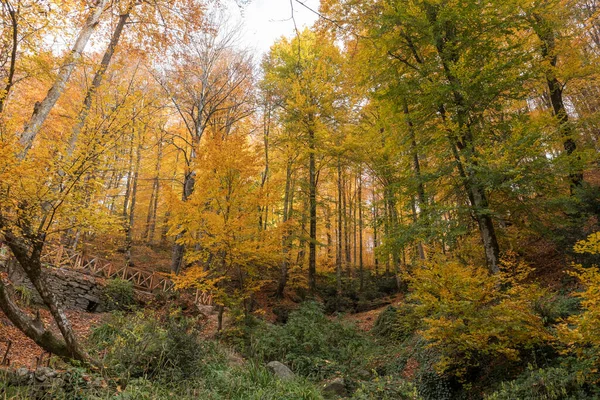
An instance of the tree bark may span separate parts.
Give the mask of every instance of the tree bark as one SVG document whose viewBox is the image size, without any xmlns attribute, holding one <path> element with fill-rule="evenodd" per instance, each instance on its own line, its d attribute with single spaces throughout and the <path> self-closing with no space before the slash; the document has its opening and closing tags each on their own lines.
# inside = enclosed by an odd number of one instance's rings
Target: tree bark
<svg viewBox="0 0 600 400">
<path fill-rule="evenodd" d="M 183 237 L 183 233 L 179 233 L 176 237 L 175 244 L 173 245 L 173 249 L 171 263 L 171 269 L 175 274 L 179 274 L 182 268 L 185 249 L 184 245 L 177 242 Z M 188 169 L 185 175 L 183 188 L 182 199 L 185 202 L 193 193 L 194 188 L 195 180 L 194 172 Z"/>
<path fill-rule="evenodd" d="M 373 209 L 373 216 L 372 214 L 373 222 L 373 251 L 375 275 L 376 277 L 378 274 L 379 264 L 379 260 L 377 256 L 378 242 L 378 207 L 376 201 L 375 188 L 373 187 L 372 205 Z"/>
<path fill-rule="evenodd" d="M 162 139 L 159 138 L 157 154 L 157 160 L 155 168 L 155 175 L 153 183 L 150 201 L 149 203 L 145 231 L 143 237 L 147 239 L 148 243 L 153 243 L 155 235 L 158 203 L 160 184 L 160 173 L 162 157 Z"/>
<path fill-rule="evenodd" d="M 316 293 L 316 255 L 317 233 L 317 212 L 316 189 L 316 166 L 315 153 L 316 149 L 315 142 L 315 132 L 313 128 L 309 128 L 309 175 L 309 211 L 310 215 L 309 228 L 309 235 L 310 239 L 309 244 L 309 255 L 308 278 L 308 283 L 309 289 L 312 293 Z"/>
<path fill-rule="evenodd" d="M 105 73 L 112 59 L 115 50 L 118 44 L 124 27 L 130 15 L 130 13 L 135 1 L 131 1 L 129 7 L 125 13 L 120 15 L 119 19 L 111 38 L 108 46 L 104 54 L 99 67 L 95 73 L 91 86 L 88 89 L 81 109 L 77 118 L 77 122 L 73 128 L 68 143 L 68 154 L 70 157 L 73 153 L 80 133 L 84 125 L 90 110 L 93 96 L 101 84 Z"/>
<path fill-rule="evenodd" d="M 534 30 L 541 42 L 541 53 L 543 58 L 548 64 L 545 74 L 553 113 L 559 124 L 559 130 L 563 139 L 563 150 L 569 158 L 575 152 L 577 147 L 574 137 L 575 132 L 571 123 L 564 103 L 563 94 L 563 86 L 556 76 L 556 72 L 558 61 L 558 57 L 556 53 L 556 36 L 554 30 L 546 20 L 538 14 L 534 14 Z M 572 165 L 573 163 L 570 158 L 569 167 L 570 192 L 572 196 L 576 188 L 580 187 L 583 181 L 583 173 L 579 168 Z"/>
<path fill-rule="evenodd" d="M 359 288 L 361 292 L 364 290 L 364 274 L 363 251 L 363 219 L 362 196 L 362 168 L 359 168 L 358 177 L 357 201 L 358 217 L 358 227 L 359 235 L 358 239 L 359 243 L 359 283 L 360 281 Z"/>
<path fill-rule="evenodd" d="M 499 272 L 499 257 L 500 251 L 492 218 L 489 208 L 489 204 L 486 192 L 474 170 L 477 165 L 476 161 L 478 154 L 476 150 L 469 120 L 469 111 L 465 103 L 464 97 L 460 91 L 461 83 L 452 71 L 451 65 L 455 64 L 459 61 L 458 46 L 456 45 L 455 28 L 447 23 L 436 31 L 434 39 L 437 53 L 440 58 L 444 75 L 451 87 L 452 100 L 456 109 L 457 128 L 458 132 L 455 134 L 448 130 L 448 137 L 462 182 L 470 202 L 472 212 L 477 221 L 486 259 L 487 268 L 494 274 Z M 437 18 L 437 10 L 431 5 L 428 9 L 428 18 L 435 27 L 438 23 Z M 440 105 L 440 112 L 445 124 L 445 108 Z"/>
<path fill-rule="evenodd" d="M 413 171 L 417 184 L 418 208 L 422 214 L 427 205 L 427 202 L 425 193 L 425 189 L 421 173 L 421 169 L 416 139 L 416 135 L 413 122 L 411 121 L 407 98 L 403 97 L 403 110 L 406 120 L 406 122 L 410 139 L 410 145 L 413 161 Z M 421 260 L 425 260 L 425 255 L 422 241 L 420 239 L 417 244 L 419 257 Z M 419 222 L 419 214 L 417 211 L 417 205 L 413 200 L 413 212 L 415 225 Z"/>
<path fill-rule="evenodd" d="M 23 148 L 20 154 L 21 159 L 25 158 L 35 139 L 42 125 L 47 118 L 50 112 L 62 94 L 68 81 L 90 38 L 99 23 L 100 17 L 109 0 L 99 0 L 93 7 L 81 30 L 80 31 L 75 43 L 65 61 L 60 68 L 57 76 L 53 84 L 49 90 L 45 98 L 35 106 L 32 116 L 26 124 L 20 138 L 20 143 Z"/>
<path fill-rule="evenodd" d="M 38 237 L 32 239 L 33 245 L 31 249 L 26 245 L 10 231 L 4 231 L 4 235 L 6 242 L 16 259 L 23 269 L 39 294 L 43 302 L 47 306 L 63 337 L 68 351 L 67 358 L 75 359 L 87 363 L 95 363 L 80 345 L 74 333 L 69 321 L 61 308 L 55 295 L 49 288 L 45 275 L 42 272 L 42 266 L 40 260 L 41 253 L 44 246 L 44 240 Z M 28 321 L 21 317 L 16 320 L 20 325 Z M 60 350 L 60 346 L 56 342 L 51 339 L 46 339 L 48 340 Z M 9 312 L 15 312 L 14 308 L 10 307 L 10 303 L 3 302 L 8 306 Z M 36 333 L 31 327 L 27 328 L 27 324 L 22 325 L 31 333 Z M 38 329 L 37 333 L 44 333 Z M 42 337 L 49 338 L 48 334 Z"/>
<path fill-rule="evenodd" d="M 40 320 L 35 320 L 30 317 L 13 302 L 8 293 L 7 285 L 0 276 L 0 308 L 11 322 L 28 337 L 45 350 L 62 358 L 67 360 L 71 359 L 72 355 L 65 342 L 57 337 L 50 331 L 45 328 Z"/>
<path fill-rule="evenodd" d="M 342 179 L 342 172 L 340 156 L 338 154 L 337 161 L 337 227 L 336 250 L 336 288 L 338 296 L 342 296 L 342 270 L 343 266 L 342 241 L 343 237 L 342 232 L 342 219 L 343 215 L 342 210 L 342 198 L 343 194 Z"/>
<path fill-rule="evenodd" d="M 283 206 L 283 217 L 284 233 L 282 239 L 282 248 L 283 258 L 280 271 L 280 276 L 276 293 L 277 297 L 282 298 L 284 294 L 284 292 L 287 282 L 288 275 L 289 239 L 290 233 L 288 228 L 286 225 L 289 219 L 290 213 L 290 199 L 291 197 L 290 192 L 292 189 L 292 161 L 288 159 L 286 170 L 286 179 Z"/>
<path fill-rule="evenodd" d="M 129 266 L 133 265 L 132 258 L 133 230 L 135 219 L 135 208 L 137 197 L 137 193 L 138 181 L 141 158 L 141 150 L 142 146 L 141 140 L 137 147 L 136 154 L 136 159 L 133 178 L 131 193 L 131 200 L 126 230 L 126 265 Z"/>
</svg>

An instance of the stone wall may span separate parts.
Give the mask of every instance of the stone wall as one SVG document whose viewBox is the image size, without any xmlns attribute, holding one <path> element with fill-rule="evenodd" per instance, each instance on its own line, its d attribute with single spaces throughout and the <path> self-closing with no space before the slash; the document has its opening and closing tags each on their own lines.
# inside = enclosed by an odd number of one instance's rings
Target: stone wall
<svg viewBox="0 0 600 400">
<path fill-rule="evenodd" d="M 30 370 L 26 368 L 12 369 L 4 369 L 0 368 L 0 378 L 7 387 L 28 387 L 27 398 L 44 399 L 52 398 L 52 393 L 60 393 L 61 389 L 66 390 L 72 390 L 76 388 L 81 388 L 98 389 L 106 386 L 106 382 L 102 378 L 93 376 L 86 374 L 79 374 L 66 371 L 59 371 L 46 367 L 39 367 L 34 370 Z"/>
<path fill-rule="evenodd" d="M 84 274 L 71 270 L 60 268 L 53 268 L 49 267 L 44 269 L 44 273 L 51 290 L 55 293 L 64 308 L 69 309 L 77 309 L 90 312 L 102 311 L 102 298 L 101 294 L 104 283 L 104 279 Z M 0 264 L 0 270 L 3 269 L 7 272 L 14 287 L 22 286 L 28 288 L 32 295 L 32 301 L 37 304 L 42 304 L 41 299 L 30 281 L 19 266 L 11 262 L 5 262 L 3 268 Z"/>
</svg>

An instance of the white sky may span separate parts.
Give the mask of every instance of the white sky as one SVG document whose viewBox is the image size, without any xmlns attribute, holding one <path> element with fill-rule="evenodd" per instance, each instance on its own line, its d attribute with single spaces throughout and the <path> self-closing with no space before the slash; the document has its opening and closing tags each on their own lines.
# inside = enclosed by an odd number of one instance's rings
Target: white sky
<svg viewBox="0 0 600 400">
<path fill-rule="evenodd" d="M 256 55 L 258 60 L 268 51 L 270 47 L 276 40 L 282 36 L 291 36 L 295 34 L 294 26 L 294 22 L 291 17 L 292 13 L 290 0 L 250 0 L 249 4 L 243 7 L 243 11 L 236 5 L 234 0 L 229 0 L 229 9 L 234 18 L 241 19 L 244 30 L 242 41 L 250 48 L 256 50 Z M 293 0 L 294 18 L 298 29 L 301 30 L 305 27 L 309 27 L 317 20 L 318 16 L 314 13 L 301 5 L 295 0 Z M 302 0 L 307 6 L 314 10 L 318 11 L 319 5 L 319 0 Z"/>
</svg>

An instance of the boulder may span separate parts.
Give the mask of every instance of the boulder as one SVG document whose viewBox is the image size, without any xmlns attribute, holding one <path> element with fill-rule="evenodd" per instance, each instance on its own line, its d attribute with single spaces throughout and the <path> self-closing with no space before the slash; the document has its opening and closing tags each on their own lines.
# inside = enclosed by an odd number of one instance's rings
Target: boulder
<svg viewBox="0 0 600 400">
<path fill-rule="evenodd" d="M 47 367 L 40 367 L 35 370 L 34 375 L 37 381 L 42 382 L 46 381 L 48 378 L 52 378 L 56 376 L 56 373 L 51 369 Z"/>
<path fill-rule="evenodd" d="M 323 386 L 323 391 L 325 395 L 331 396 L 335 395 L 336 396 L 344 396 L 347 394 L 346 387 L 345 383 L 343 379 L 338 377 L 331 381 L 327 383 Z"/>
<path fill-rule="evenodd" d="M 196 305 L 199 312 L 206 317 L 208 317 L 216 313 L 216 307 L 215 307 L 211 305 L 205 305 L 197 303 Z"/>
<path fill-rule="evenodd" d="M 289 380 L 294 378 L 295 374 L 284 364 L 278 361 L 272 361 L 267 364 L 267 367 L 278 377 L 283 380 Z"/>
</svg>

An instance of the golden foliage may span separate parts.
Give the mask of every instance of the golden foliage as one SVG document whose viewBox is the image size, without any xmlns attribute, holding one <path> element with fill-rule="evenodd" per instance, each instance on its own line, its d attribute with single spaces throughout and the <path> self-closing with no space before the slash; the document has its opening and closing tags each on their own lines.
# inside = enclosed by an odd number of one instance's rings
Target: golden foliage
<svg viewBox="0 0 600 400">
<path fill-rule="evenodd" d="M 518 360 L 522 349 L 550 339 L 550 335 L 544 328 L 541 317 L 533 313 L 534 302 L 544 294 L 537 285 L 524 283 L 524 279 L 530 271 L 527 266 L 512 257 L 506 259 L 502 274 L 490 275 L 484 267 L 466 266 L 452 260 L 438 259 L 427 263 L 424 267 L 416 269 L 408 279 L 412 290 L 410 300 L 416 303 L 415 312 L 424 319 L 425 326 L 421 332 L 433 348 L 437 349 L 441 354 L 441 358 L 437 365 L 439 372 L 447 371 L 462 377 L 468 367 L 478 365 L 483 356 L 502 356 L 512 360 Z"/>
<path fill-rule="evenodd" d="M 589 268 L 585 268 L 581 265 L 575 265 L 575 272 L 569 273 L 578 279 L 585 287 L 584 291 L 577 293 L 577 295 L 581 300 L 581 305 L 584 311 L 582 313 L 571 316 L 558 327 L 559 339 L 566 345 L 568 350 L 574 352 L 579 358 L 589 358 L 592 354 L 597 363 L 600 356 L 600 271 L 597 265 Z M 596 232 L 588 236 L 586 240 L 578 241 L 574 247 L 575 252 L 582 254 L 598 254 L 600 247 L 600 232 Z"/>
</svg>

